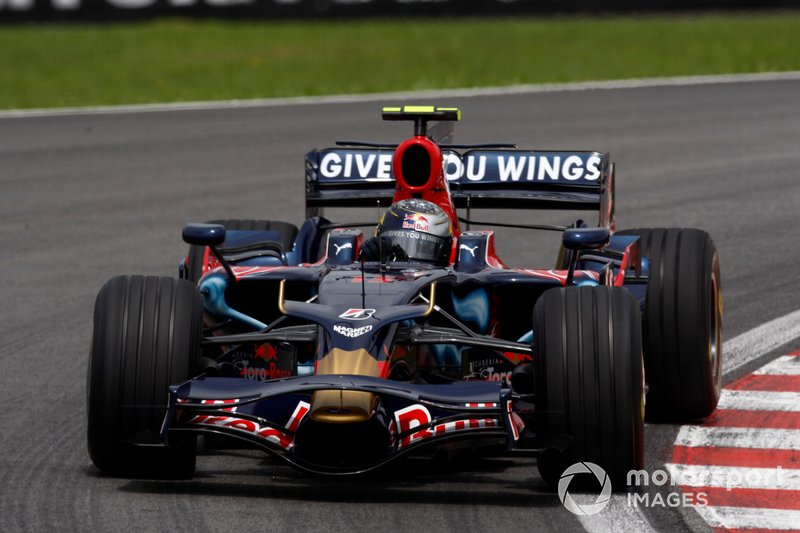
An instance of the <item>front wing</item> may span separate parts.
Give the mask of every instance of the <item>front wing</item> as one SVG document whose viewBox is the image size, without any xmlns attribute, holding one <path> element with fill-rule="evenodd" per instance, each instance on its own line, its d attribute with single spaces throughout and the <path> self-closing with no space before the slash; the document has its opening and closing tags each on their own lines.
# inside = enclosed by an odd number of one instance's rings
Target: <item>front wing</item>
<svg viewBox="0 0 800 533">
<path fill-rule="evenodd" d="M 198 379 L 170 388 L 168 409 L 162 430 L 162 440 L 168 444 L 172 435 L 189 432 L 222 434 L 244 440 L 281 458 L 305 471 L 329 474 L 357 473 L 374 469 L 419 448 L 459 439 L 489 438 L 506 441 L 510 449 L 519 440 L 524 427 L 523 421 L 513 410 L 510 391 L 496 382 L 457 382 L 437 385 L 404 383 L 363 376 L 338 375 L 296 377 L 264 382 L 256 382 L 234 378 L 210 377 Z M 346 425 L 317 423 L 309 416 L 312 393 L 321 390 L 347 390 L 371 392 L 379 398 L 378 409 L 368 424 Z"/>
</svg>

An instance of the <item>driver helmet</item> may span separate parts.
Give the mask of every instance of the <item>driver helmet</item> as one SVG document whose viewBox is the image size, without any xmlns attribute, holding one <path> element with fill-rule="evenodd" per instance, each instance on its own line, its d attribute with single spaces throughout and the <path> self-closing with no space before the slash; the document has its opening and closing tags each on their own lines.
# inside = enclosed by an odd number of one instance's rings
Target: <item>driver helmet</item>
<svg viewBox="0 0 800 533">
<path fill-rule="evenodd" d="M 405 251 L 410 261 L 418 261 L 429 262 L 439 265 L 445 265 L 449 263 L 453 238 L 453 231 L 450 219 L 441 207 L 434 203 L 420 199 L 406 199 L 393 204 L 384 215 L 377 229 L 377 236 L 388 238 L 393 246 L 398 245 Z"/>
</svg>

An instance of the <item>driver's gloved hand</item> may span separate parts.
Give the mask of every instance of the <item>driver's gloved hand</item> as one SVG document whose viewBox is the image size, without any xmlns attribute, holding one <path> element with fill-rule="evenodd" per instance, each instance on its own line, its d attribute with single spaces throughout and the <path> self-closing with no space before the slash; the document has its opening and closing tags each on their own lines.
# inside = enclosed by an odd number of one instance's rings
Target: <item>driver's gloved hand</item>
<svg viewBox="0 0 800 533">
<path fill-rule="evenodd" d="M 376 236 L 364 241 L 361 246 L 359 254 L 359 260 L 376 262 L 381 260 L 381 250 L 385 256 L 389 255 L 392 248 L 391 240 L 387 237 L 378 237 Z"/>
</svg>

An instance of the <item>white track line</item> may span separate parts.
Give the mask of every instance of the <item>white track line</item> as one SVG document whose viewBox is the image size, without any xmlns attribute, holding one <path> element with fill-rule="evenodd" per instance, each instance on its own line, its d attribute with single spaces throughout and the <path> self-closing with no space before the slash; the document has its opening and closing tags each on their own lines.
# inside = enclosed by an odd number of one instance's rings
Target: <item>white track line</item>
<svg viewBox="0 0 800 533">
<path fill-rule="evenodd" d="M 800 449 L 800 430 L 754 428 L 682 426 L 674 443 L 675 446 L 703 447 L 707 446 L 760 449 L 782 449 L 795 450 Z"/>
<path fill-rule="evenodd" d="M 400 101 L 426 99 L 481 97 L 575 91 L 628 89 L 656 87 L 738 83 L 772 81 L 800 81 L 800 71 L 762 73 L 648 78 L 552 84 L 531 84 L 501 87 L 461 88 L 421 91 L 409 91 L 365 94 L 237 100 L 185 102 L 158 104 L 58 108 L 0 111 L 0 118 L 45 117 L 71 115 L 119 114 L 207 110 L 219 110 L 243 108 L 259 108 L 310 105 L 360 103 L 390 100 Z"/>
<path fill-rule="evenodd" d="M 697 506 L 696 510 L 711 527 L 736 529 L 743 528 L 786 530 L 797 530 L 800 525 L 800 511 L 792 510 L 756 509 L 729 507 Z"/>
<path fill-rule="evenodd" d="M 794 392 L 745 391 L 723 389 L 717 409 L 733 410 L 756 411 L 775 411 L 800 412 L 800 393 Z"/>
<path fill-rule="evenodd" d="M 800 490 L 800 470 L 783 468 L 763 468 L 675 464 L 667 464 L 666 466 L 671 476 L 672 482 L 683 486 L 700 487 L 719 487 L 731 490 L 743 488 L 749 489 Z"/>
<path fill-rule="evenodd" d="M 800 337 L 800 310 L 789 314 L 766 323 L 732 339 L 724 344 L 723 351 L 723 373 L 728 374 L 755 359 L 799 337 Z"/>
<path fill-rule="evenodd" d="M 800 375 L 800 356 L 783 356 L 765 365 L 752 373 L 756 375 Z"/>
</svg>

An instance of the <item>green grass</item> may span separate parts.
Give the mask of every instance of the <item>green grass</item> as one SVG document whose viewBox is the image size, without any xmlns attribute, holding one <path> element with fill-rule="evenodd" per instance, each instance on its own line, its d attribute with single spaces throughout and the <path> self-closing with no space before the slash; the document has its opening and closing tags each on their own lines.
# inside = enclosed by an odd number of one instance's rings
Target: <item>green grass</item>
<svg viewBox="0 0 800 533">
<path fill-rule="evenodd" d="M 0 26 L 0 108 L 18 108 L 204 100 L 356 93 L 682 75 L 800 70 L 800 12 L 755 14 L 594 18 L 443 19 L 289 22 L 235 22 L 166 20 L 136 24 L 93 26 Z"/>
</svg>

